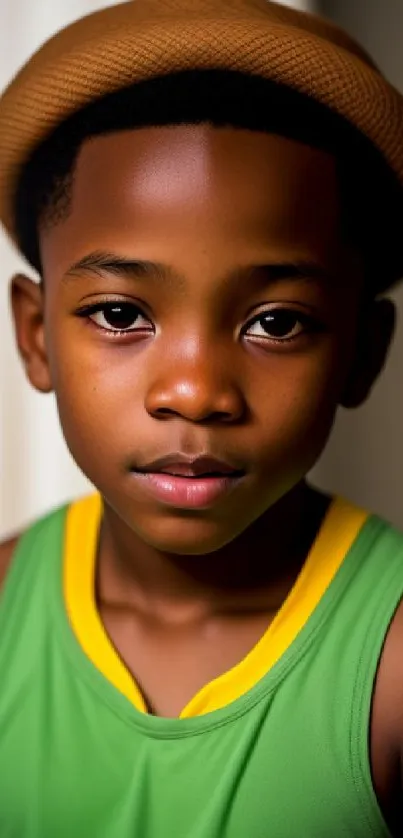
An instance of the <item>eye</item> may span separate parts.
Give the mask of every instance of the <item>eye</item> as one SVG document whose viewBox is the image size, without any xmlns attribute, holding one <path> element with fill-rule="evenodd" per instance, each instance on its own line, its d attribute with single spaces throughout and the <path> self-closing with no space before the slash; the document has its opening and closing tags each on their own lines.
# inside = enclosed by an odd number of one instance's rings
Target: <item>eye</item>
<svg viewBox="0 0 403 838">
<path fill-rule="evenodd" d="M 152 325 L 147 317 L 146 318 L 138 307 L 131 303 L 121 302 L 116 301 L 109 303 L 102 303 L 88 307 L 78 312 L 80 317 L 87 317 L 103 330 L 115 333 L 127 333 L 141 331 L 152 331 Z"/>
<path fill-rule="evenodd" d="M 313 330 L 313 323 L 312 319 L 298 311 L 282 308 L 272 309 L 261 313 L 251 321 L 244 331 L 244 336 L 271 340 L 277 342 L 285 342 L 291 340 L 306 331 Z"/>
</svg>

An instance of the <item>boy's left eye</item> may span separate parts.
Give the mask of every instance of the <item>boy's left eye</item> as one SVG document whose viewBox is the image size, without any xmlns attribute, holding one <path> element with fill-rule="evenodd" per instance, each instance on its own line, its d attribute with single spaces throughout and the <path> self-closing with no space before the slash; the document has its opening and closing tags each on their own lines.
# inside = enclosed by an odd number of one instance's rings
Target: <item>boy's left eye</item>
<svg viewBox="0 0 403 838">
<path fill-rule="evenodd" d="M 289 309 L 278 308 L 276 309 L 266 310 L 254 318 L 244 330 L 244 335 L 248 337 L 252 337 L 279 342 L 285 342 L 291 340 L 300 334 L 313 328 L 313 321 L 307 316 L 298 311 Z"/>
</svg>

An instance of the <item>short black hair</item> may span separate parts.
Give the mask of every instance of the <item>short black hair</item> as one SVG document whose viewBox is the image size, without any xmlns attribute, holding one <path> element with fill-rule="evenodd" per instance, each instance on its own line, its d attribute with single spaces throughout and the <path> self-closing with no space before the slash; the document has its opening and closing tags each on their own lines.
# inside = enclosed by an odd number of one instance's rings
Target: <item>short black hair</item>
<svg viewBox="0 0 403 838">
<path fill-rule="evenodd" d="M 219 69 L 182 71 L 137 83 L 106 95 L 68 117 L 33 153 L 23 169 L 16 192 L 15 213 L 18 242 L 22 253 L 41 275 L 42 270 L 38 234 L 40 223 L 51 224 L 65 216 L 69 210 L 75 163 L 82 143 L 89 138 L 117 131 L 143 127 L 208 123 L 217 127 L 232 127 L 279 134 L 333 154 L 336 158 L 342 199 L 344 232 L 354 243 L 362 254 L 368 284 L 375 293 L 385 289 L 399 279 L 402 268 L 399 243 L 403 218 L 403 192 L 394 175 L 375 147 L 351 124 L 327 107 L 291 88 L 257 76 Z"/>
</svg>

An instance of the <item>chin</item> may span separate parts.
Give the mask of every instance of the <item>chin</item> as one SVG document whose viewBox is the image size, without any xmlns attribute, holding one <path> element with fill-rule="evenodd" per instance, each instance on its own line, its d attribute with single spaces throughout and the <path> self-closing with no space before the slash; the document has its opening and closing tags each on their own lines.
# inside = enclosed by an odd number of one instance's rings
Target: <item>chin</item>
<svg viewBox="0 0 403 838">
<path fill-rule="evenodd" d="M 198 556 L 211 554 L 218 551 L 230 543 L 239 535 L 239 531 L 228 527 L 221 521 L 196 520 L 194 516 L 185 518 L 180 517 L 161 520 L 148 527 L 135 527 L 138 536 L 152 548 L 161 552 L 179 555 Z"/>
</svg>

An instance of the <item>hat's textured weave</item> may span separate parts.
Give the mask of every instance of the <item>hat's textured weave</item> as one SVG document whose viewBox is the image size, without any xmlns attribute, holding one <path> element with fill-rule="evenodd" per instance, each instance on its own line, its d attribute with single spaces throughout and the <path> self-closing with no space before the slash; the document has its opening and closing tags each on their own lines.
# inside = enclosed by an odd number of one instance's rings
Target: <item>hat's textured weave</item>
<svg viewBox="0 0 403 838">
<path fill-rule="evenodd" d="M 285 84 L 332 108 L 358 128 L 382 154 L 403 188 L 403 97 L 385 80 L 367 54 L 340 29 L 316 17 L 264 0 L 130 0 L 80 19 L 54 36 L 33 56 L 12 81 L 0 99 L 0 219 L 15 242 L 14 200 L 17 182 L 22 168 L 32 152 L 66 117 L 98 97 L 138 81 L 185 69 L 231 69 L 254 74 Z"/>
</svg>

